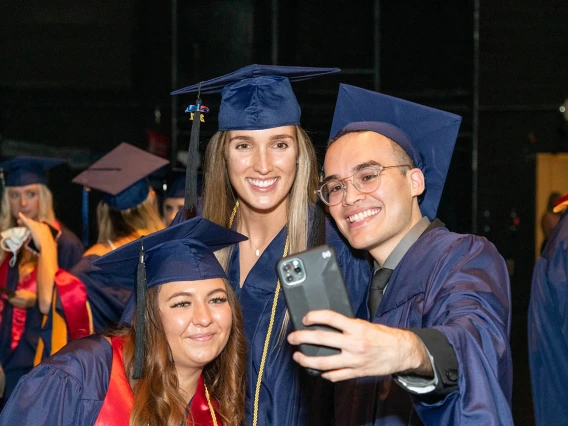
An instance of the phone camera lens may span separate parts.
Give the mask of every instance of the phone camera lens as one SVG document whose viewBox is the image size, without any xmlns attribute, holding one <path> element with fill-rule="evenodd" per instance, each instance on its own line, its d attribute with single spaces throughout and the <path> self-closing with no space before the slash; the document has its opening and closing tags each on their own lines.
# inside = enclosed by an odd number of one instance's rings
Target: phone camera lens
<svg viewBox="0 0 568 426">
<path fill-rule="evenodd" d="M 290 270 L 290 266 L 289 264 L 285 264 L 283 267 L 284 271 L 288 272 Z"/>
<path fill-rule="evenodd" d="M 293 281 L 293 277 L 291 275 L 287 275 L 286 279 L 288 282 L 292 282 Z"/>
<path fill-rule="evenodd" d="M 300 267 L 296 267 L 294 270 L 296 273 L 301 274 L 302 270 Z"/>
</svg>

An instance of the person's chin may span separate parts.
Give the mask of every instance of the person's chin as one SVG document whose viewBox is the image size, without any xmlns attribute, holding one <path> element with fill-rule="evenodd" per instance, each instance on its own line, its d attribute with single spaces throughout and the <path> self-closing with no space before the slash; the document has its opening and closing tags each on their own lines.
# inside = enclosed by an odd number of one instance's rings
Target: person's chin
<svg viewBox="0 0 568 426">
<path fill-rule="evenodd" d="M 282 197 L 277 194 L 267 194 L 263 196 L 256 196 L 248 197 L 248 199 L 244 199 L 245 203 L 246 203 L 254 209 L 258 211 L 264 211 L 269 212 L 273 210 L 279 206 L 286 197 Z"/>
</svg>

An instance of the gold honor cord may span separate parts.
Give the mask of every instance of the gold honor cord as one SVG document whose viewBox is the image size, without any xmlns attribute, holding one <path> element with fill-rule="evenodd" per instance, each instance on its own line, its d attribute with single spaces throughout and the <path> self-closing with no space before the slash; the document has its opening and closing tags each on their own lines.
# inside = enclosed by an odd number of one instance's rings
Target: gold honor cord
<svg viewBox="0 0 568 426">
<path fill-rule="evenodd" d="M 205 393 L 209 409 L 212 417 L 213 423 L 214 426 L 218 426 L 218 424 L 216 420 L 216 417 L 214 409 L 210 400 L 210 396 L 206 385 L 204 383 Z"/>
<path fill-rule="evenodd" d="M 256 385 L 253 409 L 253 419 L 252 426 L 257 426 L 258 420 L 258 412 L 260 392 L 260 388 L 268 351 L 270 340 L 275 319 L 276 311 L 280 289 L 280 280 L 278 280 L 272 305 L 271 315 L 269 325 L 265 339 L 261 362 Z M 229 228 L 231 228 L 240 202 L 237 201 L 230 216 L 229 224 Z M 287 256 L 289 248 L 289 235 L 287 235 L 284 250 L 283 257 Z"/>
</svg>

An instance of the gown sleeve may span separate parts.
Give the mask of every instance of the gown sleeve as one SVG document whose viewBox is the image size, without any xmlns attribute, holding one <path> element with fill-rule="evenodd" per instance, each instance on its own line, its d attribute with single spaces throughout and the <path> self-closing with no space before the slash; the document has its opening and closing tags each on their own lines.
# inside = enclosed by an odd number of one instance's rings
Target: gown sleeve
<svg viewBox="0 0 568 426">
<path fill-rule="evenodd" d="M 83 245 L 75 234 L 65 227 L 62 227 L 60 236 L 57 241 L 58 251 L 58 263 L 60 268 L 67 270 L 69 270 L 80 261 L 85 250 Z"/>
<path fill-rule="evenodd" d="M 504 261 L 493 245 L 484 239 L 473 236 L 463 236 L 437 255 L 440 260 L 428 279 L 430 283 L 424 302 L 424 327 L 437 330 L 445 335 L 455 352 L 458 362 L 458 371 L 440 373 L 457 375 L 458 389 L 451 393 L 442 401 L 429 403 L 421 399 L 415 399 L 415 407 L 424 424 L 487 424 L 511 425 L 512 361 L 509 344 L 510 324 L 510 291 L 508 274 Z"/>
<path fill-rule="evenodd" d="M 0 415 L 0 426 L 27 425 L 93 425 L 98 415 L 106 394 L 112 362 L 112 348 L 105 338 L 97 335 L 74 341 L 54 356 L 46 360 L 21 379 Z"/>
</svg>

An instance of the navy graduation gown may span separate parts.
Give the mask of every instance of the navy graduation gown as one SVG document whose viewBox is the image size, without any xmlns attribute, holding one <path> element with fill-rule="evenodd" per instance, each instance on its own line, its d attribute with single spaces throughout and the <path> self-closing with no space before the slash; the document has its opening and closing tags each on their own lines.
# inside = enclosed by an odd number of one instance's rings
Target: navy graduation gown
<svg viewBox="0 0 568 426">
<path fill-rule="evenodd" d="M 368 377 L 341 382 L 336 386 L 336 424 L 344 426 L 367 425 L 512 425 L 511 403 L 512 381 L 512 361 L 509 343 L 510 323 L 510 290 L 508 274 L 505 263 L 493 245 L 481 237 L 451 233 L 446 228 L 436 228 L 420 237 L 408 251 L 393 272 L 373 322 L 397 328 L 434 328 L 443 333 L 455 351 L 459 365 L 459 388 L 440 401 L 428 401 L 425 397 L 415 396 L 392 382 L 392 377 Z M 368 297 L 359 295 L 359 300 Z"/>
<path fill-rule="evenodd" d="M 308 390 L 313 384 L 304 369 L 292 359 L 292 353 L 298 349 L 287 342 L 286 337 L 293 329 L 290 320 L 285 330 L 282 329 L 286 310 L 285 300 L 280 293 L 261 385 L 258 412 L 258 425 L 288 425 L 293 426 L 314 425 L 328 413 L 314 413 L 318 408 L 321 412 L 329 401 L 316 401 L 315 406 L 308 402 L 310 396 Z M 248 347 L 246 406 L 245 424 L 252 424 L 255 392 L 266 335 L 268 330 L 274 296 L 277 282 L 276 263 L 283 255 L 287 232 L 285 226 L 268 246 L 249 273 L 242 288 L 240 287 L 239 246 L 235 245 L 228 272 L 228 278 L 238 297 L 241 304 Z M 366 258 L 356 256 L 337 233 L 334 225 L 327 223 L 326 242 L 334 247 L 351 297 L 357 295 L 367 284 L 371 275 L 371 269 Z"/>
<path fill-rule="evenodd" d="M 568 421 L 568 259 L 568 209 L 560 219 L 534 268 L 528 316 L 528 330 L 529 358 L 533 403 L 536 425 L 546 425 L 559 424 L 563 421 Z"/>
<path fill-rule="evenodd" d="M 0 425 L 12 425 L 16 422 L 22 425 L 93 425 L 103 404 L 108 386 L 112 363 L 112 347 L 106 339 L 99 335 L 94 335 L 71 342 L 52 357 L 45 360 L 20 380 L 11 398 L 0 415 Z"/>
<path fill-rule="evenodd" d="M 132 292 L 136 281 L 136 270 L 129 271 L 125 270 L 123 274 L 115 274 L 104 271 L 97 267 L 92 265 L 92 262 L 100 256 L 94 255 L 90 255 L 83 258 L 75 267 L 70 270 L 70 273 L 76 276 L 86 287 L 89 301 L 93 317 L 93 321 L 95 332 L 101 332 L 106 328 L 117 324 Z"/>
<path fill-rule="evenodd" d="M 85 249 L 84 245 L 74 233 L 65 227 L 61 225 L 61 234 L 57 241 L 58 257 L 58 263 L 60 268 L 69 270 L 72 267 L 81 259 Z"/>
<path fill-rule="evenodd" d="M 0 329 L 0 360 L 6 376 L 6 388 L 0 406 L 7 400 L 17 383 L 20 377 L 32 369 L 39 336 L 41 329 L 42 316 L 37 303 L 34 307 L 26 309 L 26 316 L 25 327 L 20 341 L 15 350 L 11 349 L 13 305 L 2 299 L 0 303 L 4 303 L 4 308 L 2 314 L 2 321 Z M 58 258 L 59 266 L 70 268 L 80 260 L 84 250 L 84 246 L 76 236 L 65 227 L 61 226 L 61 234 L 57 240 Z M 19 279 L 18 265 L 8 268 L 6 287 L 11 290 L 16 291 Z"/>
</svg>

